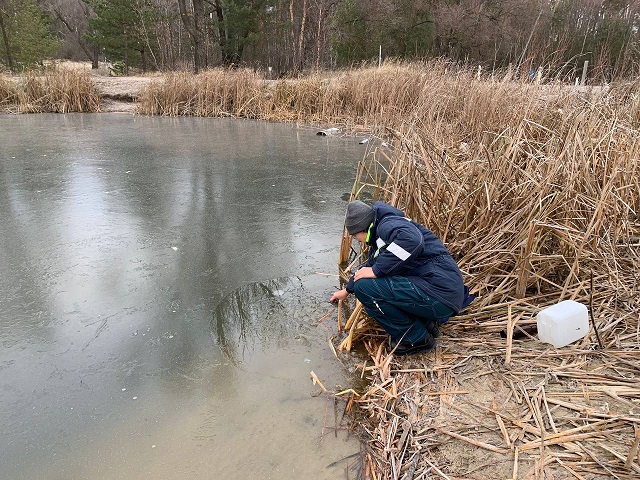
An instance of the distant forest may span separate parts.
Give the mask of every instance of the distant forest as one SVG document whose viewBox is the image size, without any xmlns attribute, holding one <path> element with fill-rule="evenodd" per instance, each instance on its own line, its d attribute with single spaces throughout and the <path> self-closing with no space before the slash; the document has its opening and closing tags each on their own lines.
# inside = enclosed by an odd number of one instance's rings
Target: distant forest
<svg viewBox="0 0 640 480">
<path fill-rule="evenodd" d="M 95 68 L 101 60 L 121 65 L 122 74 L 134 67 L 137 71 L 189 69 L 196 71 L 215 66 L 240 66 L 260 69 L 276 77 L 316 69 L 333 69 L 377 60 L 380 51 L 383 57 L 411 60 L 444 57 L 454 62 L 482 67 L 491 71 L 511 67 L 514 72 L 526 76 L 542 67 L 545 77 L 571 79 L 581 75 L 584 62 L 589 61 L 589 78 L 602 82 L 640 74 L 639 51 L 640 2 L 589 0 L 171 0 L 0 0 L 0 68 L 18 72 L 52 58 L 92 61 Z"/>
</svg>

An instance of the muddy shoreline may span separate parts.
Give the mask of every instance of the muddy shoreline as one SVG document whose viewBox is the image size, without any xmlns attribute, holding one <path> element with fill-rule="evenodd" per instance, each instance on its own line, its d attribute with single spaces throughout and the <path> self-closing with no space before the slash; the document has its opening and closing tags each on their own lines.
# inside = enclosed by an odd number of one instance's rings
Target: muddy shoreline
<svg viewBox="0 0 640 480">
<path fill-rule="evenodd" d="M 135 105 L 142 90 L 159 77 L 109 77 L 94 75 L 92 79 L 101 97 L 100 113 L 135 113 Z"/>
</svg>

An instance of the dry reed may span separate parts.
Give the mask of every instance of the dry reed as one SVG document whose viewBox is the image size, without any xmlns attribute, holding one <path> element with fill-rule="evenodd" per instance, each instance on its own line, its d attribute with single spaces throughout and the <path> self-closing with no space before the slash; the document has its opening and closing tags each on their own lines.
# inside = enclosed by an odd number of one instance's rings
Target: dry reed
<svg viewBox="0 0 640 480">
<path fill-rule="evenodd" d="M 163 78 L 153 82 L 142 91 L 139 98 L 138 112 L 147 115 L 185 116 L 189 115 L 209 117 L 232 116 L 258 119 L 261 101 L 260 90 L 262 86 L 260 78 L 248 70 L 230 71 L 217 69 L 207 71 L 197 75 L 184 72 L 170 74 Z"/>
<path fill-rule="evenodd" d="M 0 75 L 0 108 L 5 108 L 16 103 L 18 99 L 18 93 L 16 88 L 14 84 L 6 77 Z"/>
<path fill-rule="evenodd" d="M 366 415 L 363 424 L 368 438 L 363 470 L 368 478 L 551 478 L 635 478 L 640 470 L 635 437 L 640 421 L 640 218 L 639 150 L 636 112 L 627 100 L 636 98 L 633 88 L 584 93 L 478 81 L 461 74 L 454 79 L 442 80 L 431 104 L 411 110 L 399 132 L 394 131 L 392 148 L 375 147 L 360 165 L 352 196 L 365 192 L 396 205 L 440 236 L 458 261 L 467 282 L 479 296 L 474 305 L 445 325 L 435 353 L 399 360 L 387 353 L 380 332 L 364 314 L 351 315 L 345 326 L 345 336 L 336 344 L 337 350 L 346 350 L 363 340 L 371 360 L 360 368 L 372 378 L 371 388 L 352 399 Z M 535 323 L 535 314 L 544 306 L 569 298 L 591 305 L 593 320 L 604 348 L 599 349 L 595 331 L 576 344 L 557 350 L 530 337 L 522 340 L 500 338 L 499 331 Z M 345 233 L 340 259 L 353 260 L 355 256 Z"/>
<path fill-rule="evenodd" d="M 425 66 L 417 64 L 387 63 L 381 68 L 369 68 L 349 70 L 331 74 L 315 74 L 295 80 L 266 81 L 258 74 L 245 70 L 210 70 L 197 75 L 185 73 L 171 74 L 152 83 L 140 97 L 139 112 L 144 114 L 213 116 L 228 115 L 275 120 L 315 122 L 326 122 L 371 128 L 384 125 L 391 127 L 397 126 L 398 121 L 404 122 L 427 101 L 448 85 L 442 81 L 455 80 L 455 75 L 443 75 L 449 66 L 442 62 L 433 62 Z M 458 76 L 473 77 L 463 70 L 456 70 Z"/>
<path fill-rule="evenodd" d="M 100 108 L 100 96 L 93 84 L 90 75 L 85 72 L 60 69 L 43 75 L 28 73 L 23 77 L 18 78 L 0 77 L 0 107 L 11 113 L 42 113 L 46 112 L 59 113 L 83 113 L 98 112 Z"/>
<path fill-rule="evenodd" d="M 518 124 L 527 111 L 536 113 L 527 118 L 544 123 L 548 116 L 558 119 L 561 115 L 554 106 L 557 99 L 566 104 L 566 98 L 580 99 L 566 93 L 571 90 L 559 84 L 541 86 L 507 81 L 495 76 L 477 80 L 473 72 L 442 61 L 433 61 L 425 64 L 389 62 L 380 67 L 368 67 L 329 73 L 313 74 L 299 79 L 270 81 L 253 72 L 245 70 L 210 70 L 197 75 L 182 73 L 171 74 L 153 81 L 140 95 L 138 113 L 152 115 L 232 116 L 270 120 L 343 125 L 352 130 L 383 133 L 383 128 L 399 129 L 414 124 L 421 128 L 430 125 L 438 125 L 438 136 L 460 142 L 484 132 L 498 131 L 506 125 Z"/>
</svg>

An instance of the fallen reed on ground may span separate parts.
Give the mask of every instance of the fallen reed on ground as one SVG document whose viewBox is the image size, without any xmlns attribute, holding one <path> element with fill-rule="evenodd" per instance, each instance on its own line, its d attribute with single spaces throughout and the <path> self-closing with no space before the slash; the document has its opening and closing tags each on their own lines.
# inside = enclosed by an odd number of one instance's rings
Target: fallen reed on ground
<svg viewBox="0 0 640 480">
<path fill-rule="evenodd" d="M 98 112 L 100 108 L 100 96 L 94 86 L 90 75 L 85 72 L 60 69 L 40 75 L 32 72 L 20 77 L 12 77 L 0 76 L 0 110 L 10 113 L 70 113 L 74 112 L 83 113 Z"/>
<path fill-rule="evenodd" d="M 498 82 L 488 105 L 489 87 L 472 91 L 475 82 L 462 78 L 460 87 L 451 89 L 447 104 L 459 106 L 447 118 L 441 105 L 424 106 L 429 118 L 409 117 L 400 131 L 391 131 L 392 147 L 375 147 L 360 165 L 352 197 L 369 196 L 391 202 L 441 237 L 460 265 L 467 283 L 480 297 L 466 310 L 446 324 L 435 352 L 397 360 L 387 352 L 382 336 L 358 306 L 350 316 L 339 312 L 345 334 L 332 347 L 339 353 L 363 341 L 370 357 L 359 368 L 373 380 L 370 388 L 353 396 L 349 406 L 359 405 L 367 437 L 363 471 L 366 478 L 387 479 L 462 478 L 636 478 L 640 472 L 638 446 L 640 439 L 640 182 L 637 119 L 637 90 L 630 88 L 588 93 L 562 92 L 552 95 L 526 87 L 531 96 L 509 94 L 514 85 L 503 92 Z M 595 328 L 579 342 L 557 350 L 526 334 L 523 339 L 513 339 L 520 326 L 532 324 L 539 309 L 564 299 L 573 299 L 588 305 Z M 341 262 L 359 262 L 346 234 L 342 241 Z M 511 104 L 499 105 L 501 95 Z"/>
</svg>

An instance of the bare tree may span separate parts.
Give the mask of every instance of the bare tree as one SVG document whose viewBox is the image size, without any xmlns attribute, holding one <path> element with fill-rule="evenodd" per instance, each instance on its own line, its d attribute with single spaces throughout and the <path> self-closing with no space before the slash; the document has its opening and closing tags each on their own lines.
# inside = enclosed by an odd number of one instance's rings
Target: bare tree
<svg viewBox="0 0 640 480">
<path fill-rule="evenodd" d="M 203 39 L 204 41 L 203 29 L 205 21 L 204 0 L 190 0 L 190 10 L 187 6 L 186 0 L 178 0 L 180 15 L 184 26 L 190 36 L 193 47 L 194 71 L 197 74 L 203 66 L 206 66 L 206 56 L 203 55 Z"/>
<path fill-rule="evenodd" d="M 0 29 L 2 33 L 3 40 L 4 46 L 6 53 L 8 67 L 12 72 L 15 69 L 11 52 L 9 37 L 5 23 L 3 17 L 7 15 L 7 10 L 5 1 L 3 0 L 0 4 Z"/>
<path fill-rule="evenodd" d="M 99 49 L 94 45 L 90 45 L 87 41 L 85 37 L 89 27 L 89 20 L 93 14 L 91 7 L 82 0 L 49 0 L 43 3 L 45 8 L 55 15 L 55 16 L 65 28 L 69 37 L 73 38 L 76 43 L 81 50 L 92 63 L 92 69 L 98 69 L 98 63 Z"/>
</svg>

